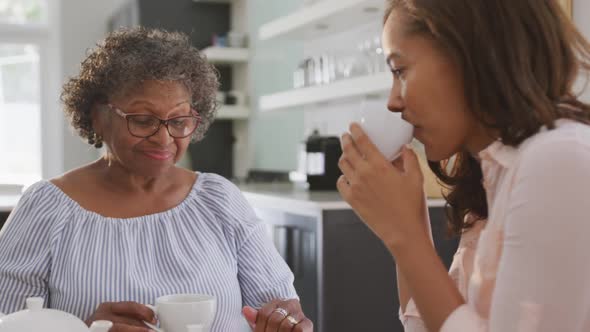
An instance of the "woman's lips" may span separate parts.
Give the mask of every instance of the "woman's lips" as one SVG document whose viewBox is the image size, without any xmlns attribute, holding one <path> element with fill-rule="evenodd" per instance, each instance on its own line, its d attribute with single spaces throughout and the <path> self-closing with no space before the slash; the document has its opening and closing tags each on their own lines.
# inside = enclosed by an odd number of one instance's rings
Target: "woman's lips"
<svg viewBox="0 0 590 332">
<path fill-rule="evenodd" d="M 144 154 L 148 157 L 155 160 L 162 161 L 169 159 L 172 157 L 172 153 L 167 151 L 143 151 L 143 155 Z"/>
</svg>

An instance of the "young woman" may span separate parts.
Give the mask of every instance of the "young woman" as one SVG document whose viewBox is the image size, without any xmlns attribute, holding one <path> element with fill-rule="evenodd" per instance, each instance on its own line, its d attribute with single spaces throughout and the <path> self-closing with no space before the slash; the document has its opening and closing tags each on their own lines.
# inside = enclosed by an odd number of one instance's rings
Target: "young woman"
<svg viewBox="0 0 590 332">
<path fill-rule="evenodd" d="M 338 181 L 339 191 L 364 221 L 383 241 L 397 262 L 402 321 L 407 331 L 555 331 L 590 331 L 590 325 L 590 214 L 590 107 L 577 98 L 573 86 L 580 73 L 590 69 L 590 45 L 566 17 L 556 0 L 455 0 L 449 1 L 389 0 L 383 32 L 383 45 L 394 77 L 388 105 L 389 111 L 398 112 L 415 127 L 415 138 L 423 143 L 432 168 L 442 182 L 449 187 L 448 202 L 452 229 L 463 237 L 449 275 L 431 245 L 423 189 L 423 179 L 415 153 L 406 148 L 398 162 L 386 162 L 356 123 L 342 138 L 343 154 L 339 164 L 344 174 Z"/>
</svg>

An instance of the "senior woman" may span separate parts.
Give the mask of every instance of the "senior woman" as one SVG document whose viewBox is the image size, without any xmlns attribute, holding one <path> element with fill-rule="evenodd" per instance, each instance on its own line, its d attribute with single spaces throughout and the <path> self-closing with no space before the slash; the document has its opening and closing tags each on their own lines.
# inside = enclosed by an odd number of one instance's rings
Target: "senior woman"
<svg viewBox="0 0 590 332">
<path fill-rule="evenodd" d="M 102 318 L 114 322 L 114 331 L 149 331 L 142 321 L 155 322 L 154 313 L 144 304 L 152 304 L 158 296 L 177 293 L 203 293 L 217 296 L 218 309 L 211 331 L 221 332 L 250 330 L 243 315 L 247 316 L 256 332 L 312 331 L 312 324 L 303 314 L 293 286 L 293 276 L 265 233 L 265 229 L 236 186 L 218 175 L 188 171 L 175 165 L 186 151 L 190 141 L 201 139 L 214 119 L 218 82 L 215 70 L 189 42 L 185 35 L 158 30 L 138 28 L 114 32 L 93 50 L 82 64 L 80 73 L 65 84 L 62 96 L 66 112 L 79 135 L 97 148 L 106 146 L 106 154 L 96 161 L 51 180 L 37 183 L 28 188 L 0 234 L 0 312 L 9 313 L 23 308 L 26 297 L 40 296 L 45 298 L 47 306 L 74 314 L 89 323 Z"/>
</svg>

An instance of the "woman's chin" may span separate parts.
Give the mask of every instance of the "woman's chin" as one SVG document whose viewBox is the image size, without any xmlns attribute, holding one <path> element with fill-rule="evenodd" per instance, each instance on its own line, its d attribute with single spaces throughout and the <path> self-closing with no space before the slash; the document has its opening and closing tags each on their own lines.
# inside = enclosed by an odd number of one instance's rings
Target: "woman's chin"
<svg viewBox="0 0 590 332">
<path fill-rule="evenodd" d="M 425 151 L 426 159 L 431 162 L 439 162 L 451 158 L 455 153 L 450 152 L 435 148 L 428 145 L 424 145 L 425 149 Z"/>
</svg>

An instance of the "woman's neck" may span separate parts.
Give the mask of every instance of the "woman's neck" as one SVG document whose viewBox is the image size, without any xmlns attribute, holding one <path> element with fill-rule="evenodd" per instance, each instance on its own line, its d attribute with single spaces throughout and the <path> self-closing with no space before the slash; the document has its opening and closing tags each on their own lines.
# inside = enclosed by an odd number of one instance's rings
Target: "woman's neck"
<svg viewBox="0 0 590 332">
<path fill-rule="evenodd" d="M 169 176 L 145 176 L 136 174 L 127 168 L 118 161 L 105 156 L 94 163 L 97 169 L 104 184 L 117 191 L 122 191 L 132 193 L 146 193 L 146 194 L 165 191 L 169 187 L 171 182 Z"/>
<path fill-rule="evenodd" d="M 479 161 L 480 159 L 479 155 L 481 151 L 485 150 L 487 148 L 496 141 L 497 141 L 500 136 L 499 133 L 483 130 L 485 129 L 480 129 L 473 135 L 468 139 L 465 148 L 475 159 Z"/>
</svg>

